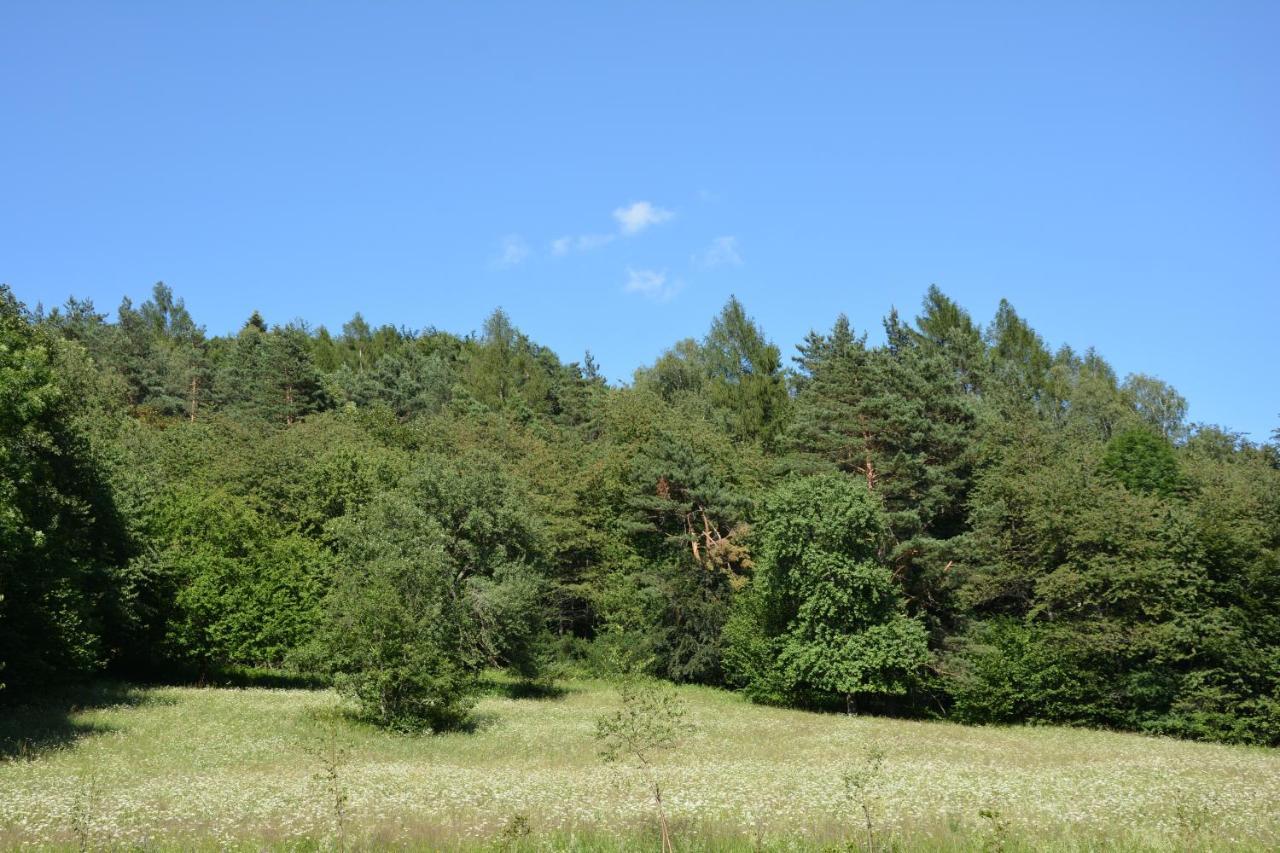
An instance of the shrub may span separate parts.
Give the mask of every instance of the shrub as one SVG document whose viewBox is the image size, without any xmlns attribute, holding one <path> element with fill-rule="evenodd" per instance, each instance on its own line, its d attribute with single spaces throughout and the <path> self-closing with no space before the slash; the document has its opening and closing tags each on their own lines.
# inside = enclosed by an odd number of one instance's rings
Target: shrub
<svg viewBox="0 0 1280 853">
<path fill-rule="evenodd" d="M 671 686 L 660 681 L 633 675 L 623 679 L 619 686 L 621 705 L 620 709 L 597 719 L 596 739 L 600 744 L 600 756 L 607 762 L 631 761 L 646 774 L 660 826 L 662 850 L 666 853 L 674 849 L 664 805 L 662 786 L 654 764 L 658 753 L 674 748 L 691 729 L 686 720 L 687 708 Z"/>
<path fill-rule="evenodd" d="M 337 528 L 340 567 L 328 603 L 328 616 L 318 651 L 340 691 L 355 699 L 364 715 L 381 725 L 404 730 L 447 730 L 464 725 L 474 701 L 475 675 L 465 666 L 462 605 L 446 559 L 443 534 L 437 522 L 401 494 L 394 493 L 378 500 L 358 516 L 343 521 Z"/>
</svg>

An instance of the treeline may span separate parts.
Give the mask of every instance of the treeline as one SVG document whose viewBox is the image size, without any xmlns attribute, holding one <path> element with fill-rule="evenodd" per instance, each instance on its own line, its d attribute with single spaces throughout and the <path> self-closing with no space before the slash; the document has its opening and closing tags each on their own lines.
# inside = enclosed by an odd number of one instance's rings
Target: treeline
<svg viewBox="0 0 1280 853">
<path fill-rule="evenodd" d="M 202 678 L 239 666 L 281 667 L 330 676 L 372 717 L 393 726 L 445 728 L 465 721 L 479 672 L 499 666 L 536 681 L 569 667 L 603 673 L 628 667 L 672 680 L 732 686 L 765 703 L 941 716 L 972 722 L 1049 722 L 1102 726 L 1234 742 L 1280 744 L 1280 443 L 1257 445 L 1219 427 L 1187 424 L 1183 397 L 1145 374 L 1120 378 L 1097 352 L 1049 347 L 1006 302 L 985 326 L 934 288 L 914 321 L 889 314 L 880 346 L 842 317 L 804 340 L 790 364 L 733 299 L 699 340 L 681 340 L 625 387 L 608 386 L 590 358 L 567 364 L 494 312 L 477 336 L 367 325 L 358 315 L 338 333 L 251 316 L 236 336 L 209 336 L 163 284 L 140 307 L 125 300 L 112 322 L 86 301 L 34 312 L 0 289 L 0 697 L 16 702 L 55 683 L 106 671 L 133 678 Z"/>
</svg>

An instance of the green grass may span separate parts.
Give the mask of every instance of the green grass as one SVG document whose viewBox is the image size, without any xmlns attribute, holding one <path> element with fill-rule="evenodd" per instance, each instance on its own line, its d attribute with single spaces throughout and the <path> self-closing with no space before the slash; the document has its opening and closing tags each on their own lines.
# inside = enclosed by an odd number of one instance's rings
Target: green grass
<svg viewBox="0 0 1280 853">
<path fill-rule="evenodd" d="M 618 701 L 607 683 L 571 682 L 561 696 L 515 699 L 499 690 L 481 701 L 474 733 L 413 737 L 387 733 L 349 720 L 335 695 L 325 690 L 194 688 L 98 688 L 82 710 L 7 712 L 0 726 L 0 846 L 226 848 L 384 847 L 612 850 L 657 849 L 657 829 L 641 774 L 601 764 L 593 737 L 595 719 Z M 857 768 L 869 744 L 885 751 L 884 769 L 869 787 L 876 843 L 904 849 L 1280 849 L 1280 752 L 1063 728 L 976 728 L 940 723 L 820 714 L 756 707 L 725 691 L 682 687 L 696 731 L 658 766 L 680 850 L 833 849 L 866 842 L 861 805 L 846 799 L 841 773 Z M 346 802 L 341 834 L 319 752 L 334 723 L 346 756 L 336 775 Z"/>
</svg>

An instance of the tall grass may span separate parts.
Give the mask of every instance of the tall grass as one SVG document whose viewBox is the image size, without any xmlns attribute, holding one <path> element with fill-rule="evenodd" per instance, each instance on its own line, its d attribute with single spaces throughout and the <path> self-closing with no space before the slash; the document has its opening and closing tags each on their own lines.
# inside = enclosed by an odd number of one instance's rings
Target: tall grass
<svg viewBox="0 0 1280 853">
<path fill-rule="evenodd" d="M 612 685 L 580 680 L 555 693 L 494 690 L 479 703 L 474 732 L 409 738 L 353 721 L 331 691 L 286 689 L 154 688 L 126 691 L 123 701 L 57 708 L 56 736 L 0 761 L 0 847 L 199 849 L 361 849 L 658 850 L 662 840 L 653 812 L 651 772 L 607 766 L 599 760 L 595 721 L 619 707 Z M 1280 848 L 1280 751 L 1060 728 L 973 728 L 941 723 L 798 712 L 750 705 L 731 693 L 689 686 L 678 690 L 692 733 L 652 759 L 662 779 L 663 808 L 679 850 L 929 849 L 934 850 L 1155 850 Z M 38 714 L 0 719 L 0 730 L 16 742 Z M 881 751 L 880 765 L 862 776 L 873 743 Z"/>
</svg>

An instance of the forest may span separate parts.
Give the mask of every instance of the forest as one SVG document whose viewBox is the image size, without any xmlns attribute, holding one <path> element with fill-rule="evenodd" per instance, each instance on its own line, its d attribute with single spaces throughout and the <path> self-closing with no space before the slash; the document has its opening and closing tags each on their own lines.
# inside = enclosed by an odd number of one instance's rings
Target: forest
<svg viewBox="0 0 1280 853">
<path fill-rule="evenodd" d="M 370 325 L 358 314 L 337 331 L 251 314 L 235 335 L 210 335 L 168 286 L 159 283 L 139 306 L 124 298 L 113 316 L 74 297 L 58 308 L 28 307 L 7 287 L 0 292 L 0 704 L 21 705 L 56 687 L 106 676 L 146 683 L 214 683 L 234 672 L 280 671 L 334 685 L 371 722 L 401 731 L 465 728 L 483 675 L 499 667 L 534 690 L 570 673 L 641 673 L 672 682 L 728 687 L 763 705 L 983 723 L 1056 723 L 1242 744 L 1280 745 L 1280 431 L 1261 444 L 1221 426 L 1188 422 L 1185 398 L 1155 375 L 1118 373 L 1093 349 L 1052 348 L 1007 301 L 985 322 L 930 287 L 915 318 L 813 318 L 820 326 L 788 353 L 732 298 L 698 339 L 679 340 L 624 385 L 606 383 L 589 353 L 571 363 L 530 339 L 497 309 L 476 334 Z"/>
</svg>

